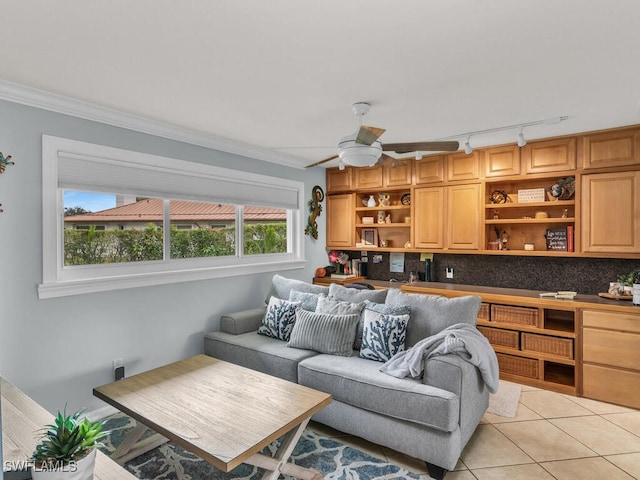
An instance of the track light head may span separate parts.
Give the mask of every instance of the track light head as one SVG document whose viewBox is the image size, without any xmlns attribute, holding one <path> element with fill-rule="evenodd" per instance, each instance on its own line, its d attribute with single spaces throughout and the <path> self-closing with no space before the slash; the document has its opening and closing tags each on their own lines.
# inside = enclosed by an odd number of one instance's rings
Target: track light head
<svg viewBox="0 0 640 480">
<path fill-rule="evenodd" d="M 470 136 L 468 136 L 466 141 L 464 145 L 464 148 L 465 154 L 469 155 L 470 154 L 474 151 L 473 150 L 470 144 Z"/>
<path fill-rule="evenodd" d="M 523 133 L 523 128 L 525 127 L 522 127 L 518 135 L 517 145 L 520 147 L 524 147 L 527 143 Z"/>
</svg>

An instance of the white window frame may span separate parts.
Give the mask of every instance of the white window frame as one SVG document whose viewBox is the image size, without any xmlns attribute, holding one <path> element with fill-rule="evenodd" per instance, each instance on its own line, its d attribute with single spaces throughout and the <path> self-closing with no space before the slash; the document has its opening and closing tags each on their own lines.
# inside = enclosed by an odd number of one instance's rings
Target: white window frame
<svg viewBox="0 0 640 480">
<path fill-rule="evenodd" d="M 43 282 L 38 287 L 38 294 L 40 299 L 137 287 L 304 268 L 306 264 L 304 249 L 303 223 L 304 187 L 303 182 L 219 167 L 56 137 L 43 135 Z M 187 176 L 197 179 L 208 178 L 214 181 L 218 178 L 248 186 L 246 192 L 251 192 L 251 186 L 262 190 L 266 187 L 285 193 L 290 200 L 295 198 L 295 207 L 287 210 L 287 228 L 288 244 L 286 253 L 253 255 L 242 255 L 242 205 L 238 205 L 236 216 L 236 233 L 240 241 L 236 256 L 180 259 L 169 259 L 147 262 L 134 262 L 123 264 L 93 265 L 64 267 L 63 223 L 64 215 L 63 188 L 59 187 L 58 165 L 60 158 L 85 159 L 89 170 L 92 160 L 106 166 L 111 162 L 119 168 L 144 169 L 156 175 L 176 175 L 178 179 Z M 86 190 L 95 192 L 90 177 L 86 182 Z M 227 199 L 212 197 L 207 201 L 224 203 Z M 166 194 L 159 191 L 157 197 L 167 198 Z M 249 197 L 245 205 L 255 205 Z M 77 185 L 74 189 L 80 189 L 83 185 Z"/>
</svg>

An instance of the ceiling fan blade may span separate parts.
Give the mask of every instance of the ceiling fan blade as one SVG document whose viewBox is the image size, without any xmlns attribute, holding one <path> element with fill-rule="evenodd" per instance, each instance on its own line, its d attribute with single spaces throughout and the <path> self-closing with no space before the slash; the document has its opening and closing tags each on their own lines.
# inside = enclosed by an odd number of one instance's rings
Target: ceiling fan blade
<svg viewBox="0 0 640 480">
<path fill-rule="evenodd" d="M 459 148 L 459 141 L 434 141 L 432 142 L 416 142 L 396 143 L 382 144 L 383 151 L 393 151 L 397 153 L 405 153 L 421 151 L 457 151 Z"/>
<path fill-rule="evenodd" d="M 359 130 L 355 140 L 356 143 L 367 145 L 372 145 L 386 130 L 384 129 L 370 126 L 362 125 Z"/>
<path fill-rule="evenodd" d="M 305 166 L 304 168 L 309 168 L 317 166 L 328 162 L 339 157 L 339 155 L 334 155 L 330 157 L 329 157 L 311 164 Z"/>
</svg>

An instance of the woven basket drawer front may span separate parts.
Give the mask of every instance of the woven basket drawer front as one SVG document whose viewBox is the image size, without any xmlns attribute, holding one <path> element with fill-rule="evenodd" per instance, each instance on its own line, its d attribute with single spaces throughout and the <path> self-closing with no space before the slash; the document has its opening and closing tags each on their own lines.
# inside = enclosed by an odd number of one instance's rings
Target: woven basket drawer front
<svg viewBox="0 0 640 480">
<path fill-rule="evenodd" d="M 539 375 L 538 371 L 539 367 L 537 360 L 498 353 L 496 353 L 498 361 L 499 367 L 501 373 L 506 373 L 538 379 Z"/>
<path fill-rule="evenodd" d="M 482 303 L 478 314 L 477 317 L 478 320 L 482 320 L 489 321 L 490 319 L 490 305 L 487 303 Z"/>
<path fill-rule="evenodd" d="M 527 351 L 543 353 L 570 359 L 574 358 L 573 339 L 553 337 L 522 332 L 522 350 Z"/>
<path fill-rule="evenodd" d="M 526 307 L 519 307 L 491 304 L 491 315 L 490 320 L 493 322 L 498 322 L 522 325 L 534 326 L 538 326 L 538 309 Z"/>
<path fill-rule="evenodd" d="M 519 333 L 520 332 L 495 328 L 478 326 L 477 328 L 489 341 L 493 345 L 506 347 L 514 349 L 519 349 Z"/>
</svg>

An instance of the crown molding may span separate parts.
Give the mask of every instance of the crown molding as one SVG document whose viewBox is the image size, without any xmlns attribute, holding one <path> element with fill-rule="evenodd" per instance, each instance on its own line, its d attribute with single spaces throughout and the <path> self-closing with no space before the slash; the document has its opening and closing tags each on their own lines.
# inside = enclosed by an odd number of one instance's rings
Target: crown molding
<svg viewBox="0 0 640 480">
<path fill-rule="evenodd" d="M 41 109 L 63 114 L 160 137 L 264 161 L 298 169 L 303 169 L 299 158 L 252 145 L 220 137 L 131 114 L 95 104 L 0 79 L 0 99 Z"/>
</svg>

